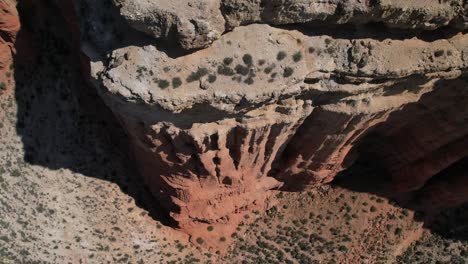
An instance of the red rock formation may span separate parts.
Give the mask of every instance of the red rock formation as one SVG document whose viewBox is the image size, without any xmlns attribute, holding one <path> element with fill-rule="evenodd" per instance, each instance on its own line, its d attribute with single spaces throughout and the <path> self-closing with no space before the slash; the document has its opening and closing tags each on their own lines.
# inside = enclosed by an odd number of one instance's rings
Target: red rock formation
<svg viewBox="0 0 468 264">
<path fill-rule="evenodd" d="M 417 38 L 398 40 L 361 39 L 351 40 L 321 36 L 308 36 L 296 31 L 256 25 L 238 29 L 224 36 L 209 49 L 178 57 L 150 45 L 128 45 L 105 35 L 118 29 L 100 23 L 99 6 L 92 8 L 90 2 L 85 1 L 91 27 L 95 43 L 85 43 L 89 57 L 100 52 L 107 55 L 87 63 L 101 96 L 118 118 L 130 137 L 134 157 L 145 182 L 159 202 L 165 206 L 179 226 L 195 236 L 205 236 L 203 229 L 207 225 L 217 225 L 217 229 L 228 235 L 249 211 L 268 207 L 270 190 L 281 187 L 284 183 L 286 189 L 299 190 L 328 183 L 341 171 L 351 166 L 360 155 L 381 164 L 390 176 L 395 194 L 421 190 L 420 195 L 435 204 L 456 205 L 468 200 L 465 190 L 466 171 L 450 169 L 468 155 L 468 116 L 467 82 L 462 77 L 467 67 L 467 35 L 461 33 L 446 40 L 429 41 Z M 292 66 L 296 75 L 291 78 L 283 73 L 281 79 L 273 84 L 263 68 L 254 69 L 257 79 L 254 86 L 246 80 L 223 76 L 217 67 L 210 73 L 218 73 L 216 85 L 204 77 L 192 82 L 184 82 L 190 73 L 222 62 L 229 55 L 242 65 L 242 55 L 253 54 L 255 59 L 268 59 L 282 70 Z M 303 56 L 297 61 L 279 62 L 276 55 L 285 49 L 290 56 L 299 50 Z M 173 80 L 183 76 L 184 86 L 167 88 L 161 81 Z M 70 2 L 61 2 L 65 16 L 70 16 Z M 69 18 L 70 31 L 77 32 L 77 22 Z M 101 39 L 118 42 L 115 47 Z M 104 46 L 110 50 L 93 51 Z M 214 239 L 208 244 L 213 245 L 218 241 Z"/>
<path fill-rule="evenodd" d="M 20 28 L 20 23 L 18 14 L 16 8 L 16 1 L 12 0 L 0 0 L 0 86 L 0 96 L 5 89 L 13 84 L 13 79 L 12 75 L 13 69 L 13 55 L 15 52 L 14 46 L 16 39 L 17 34 Z"/>
</svg>

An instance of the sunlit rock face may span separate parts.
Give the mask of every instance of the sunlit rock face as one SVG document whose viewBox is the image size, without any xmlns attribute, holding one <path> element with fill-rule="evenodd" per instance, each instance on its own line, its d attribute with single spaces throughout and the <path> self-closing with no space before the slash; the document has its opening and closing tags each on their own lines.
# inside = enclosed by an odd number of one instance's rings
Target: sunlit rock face
<svg viewBox="0 0 468 264">
<path fill-rule="evenodd" d="M 2 0 L 0 3 L 0 96 L 8 92 L 13 85 L 13 79 L 12 75 L 13 71 L 13 55 L 15 51 L 14 46 L 16 41 L 16 37 L 20 28 L 20 23 L 18 14 L 16 8 L 16 0 Z"/>
<path fill-rule="evenodd" d="M 463 190 L 455 186 L 466 181 L 466 176 L 458 170 L 446 171 L 467 156 L 468 108 L 466 73 L 468 65 L 468 35 L 462 32 L 466 27 L 465 7 L 461 1 L 332 1 L 326 4 L 318 1 L 200 1 L 107 1 L 99 2 L 82 0 L 75 5 L 81 14 L 83 49 L 90 59 L 91 75 L 100 95 L 118 118 L 130 137 L 135 160 L 147 185 L 182 228 L 194 230 L 197 224 L 220 224 L 233 227 L 241 221 L 246 212 L 266 208 L 270 204 L 269 191 L 277 188 L 300 190 L 330 182 L 338 173 L 352 165 L 359 156 L 366 155 L 382 165 L 392 180 L 395 192 L 423 190 L 423 194 L 437 193 L 454 203 L 466 200 Z M 329 26 L 329 32 L 319 29 L 317 22 Z M 450 181 L 439 180 L 443 173 Z"/>
</svg>

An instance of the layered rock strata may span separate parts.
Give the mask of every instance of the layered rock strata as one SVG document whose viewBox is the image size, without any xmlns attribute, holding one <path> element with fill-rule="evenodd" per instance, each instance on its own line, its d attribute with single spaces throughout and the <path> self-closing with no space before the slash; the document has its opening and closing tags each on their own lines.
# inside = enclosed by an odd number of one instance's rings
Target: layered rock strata
<svg viewBox="0 0 468 264">
<path fill-rule="evenodd" d="M 390 0 L 337 0 L 329 1 L 307 0 L 276 0 L 272 1 L 214 0 L 207 1 L 197 0 L 183 1 L 185 0 L 169 1 L 162 0 L 146 1 L 113 0 L 114 5 L 120 9 L 120 13 L 132 27 L 151 36 L 158 38 L 170 38 L 185 49 L 204 48 L 208 46 L 225 32 L 239 26 L 254 23 L 266 23 L 276 25 L 321 22 L 328 24 L 363 24 L 371 22 L 380 22 L 390 27 L 406 29 L 419 29 L 432 30 L 450 25 L 462 29 L 466 29 L 468 24 L 467 10 L 468 6 L 464 0 L 446 1 L 424 0 L 420 1 Z"/>
<path fill-rule="evenodd" d="M 269 190 L 280 188 L 299 190 L 330 182 L 339 172 L 348 167 L 361 155 L 371 156 L 382 165 L 393 180 L 395 191 L 402 193 L 435 188 L 440 192 L 447 192 L 453 182 L 464 181 L 466 176 L 458 171 L 447 172 L 466 157 L 467 113 L 466 73 L 468 66 L 468 35 L 463 32 L 466 23 L 463 1 L 419 1 L 415 4 L 404 1 L 332 1 L 328 4 L 311 1 L 296 1 L 264 3 L 260 1 L 198 1 L 162 3 L 155 1 L 114 1 L 115 8 L 104 16 L 99 5 L 107 4 L 80 0 L 79 6 L 83 22 L 83 49 L 91 61 L 91 73 L 99 93 L 116 115 L 129 134 L 136 159 L 145 181 L 155 196 L 169 210 L 181 228 L 194 229 L 199 224 L 237 224 L 249 210 L 267 207 Z M 362 34 L 339 35 L 340 26 L 336 26 L 329 34 L 315 34 L 313 24 L 305 24 L 298 30 L 250 23 L 263 22 L 274 24 L 305 23 L 320 21 L 331 24 L 381 22 L 387 26 L 410 30 L 410 36 L 391 33 L 384 26 L 378 36 Z M 195 52 L 187 53 L 135 33 L 134 28 L 156 38 L 174 39 L 185 49 L 206 48 Z M 446 26 L 452 27 L 427 38 L 412 30 L 432 30 Z M 454 187 L 452 194 L 445 194 L 448 200 L 466 201 L 468 197 Z M 386 139 L 363 150 L 362 146 L 376 138 Z M 436 183 L 445 174 L 452 180 L 443 184 Z"/>
</svg>

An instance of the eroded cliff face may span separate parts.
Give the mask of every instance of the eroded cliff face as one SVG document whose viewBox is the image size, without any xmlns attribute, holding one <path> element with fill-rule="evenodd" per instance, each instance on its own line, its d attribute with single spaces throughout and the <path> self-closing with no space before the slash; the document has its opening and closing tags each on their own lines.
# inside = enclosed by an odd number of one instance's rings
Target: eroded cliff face
<svg viewBox="0 0 468 264">
<path fill-rule="evenodd" d="M 330 182 L 338 173 L 352 165 L 356 159 L 364 156 L 381 166 L 391 179 L 394 192 L 405 193 L 422 189 L 421 196 L 439 193 L 438 204 L 460 204 L 468 199 L 465 191 L 466 172 L 457 168 L 467 155 L 468 101 L 466 72 L 468 67 L 468 36 L 465 32 L 467 3 L 462 1 L 332 1 L 326 4 L 318 1 L 208 1 L 105 1 L 99 2 L 82 0 L 75 3 L 81 17 L 84 51 L 90 59 L 92 77 L 101 96 L 116 115 L 130 136 L 135 158 L 145 181 L 155 196 L 169 211 L 180 227 L 192 233 L 202 232 L 200 226 L 217 225 L 228 234 L 242 220 L 247 211 L 264 209 L 270 205 L 269 190 L 277 188 L 300 190 Z M 174 46 L 180 46 L 184 49 L 206 48 L 189 53 Z M 286 28 L 272 27 L 272 25 L 295 24 Z M 319 22 L 328 25 L 326 30 L 317 26 Z M 378 26 L 369 22 L 381 22 Z"/>
<path fill-rule="evenodd" d="M 16 39 L 17 34 L 20 28 L 19 17 L 16 8 L 16 1 L 12 0 L 1 0 L 0 3 L 0 95 L 6 92 L 9 87 L 13 86 L 13 61 L 12 57 L 15 51 L 14 46 Z"/>
</svg>

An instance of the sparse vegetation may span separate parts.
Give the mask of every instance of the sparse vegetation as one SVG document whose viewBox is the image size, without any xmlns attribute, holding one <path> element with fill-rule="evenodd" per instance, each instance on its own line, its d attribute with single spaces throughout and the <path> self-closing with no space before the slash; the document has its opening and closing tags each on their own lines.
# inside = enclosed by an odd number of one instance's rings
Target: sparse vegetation
<svg viewBox="0 0 468 264">
<path fill-rule="evenodd" d="M 217 78 L 217 76 L 213 74 L 210 74 L 208 77 L 208 81 L 209 83 L 213 83 L 216 82 Z"/>
<path fill-rule="evenodd" d="M 437 50 L 434 52 L 434 56 L 436 57 L 440 57 L 444 55 L 445 53 L 445 51 L 443 50 Z"/>
<path fill-rule="evenodd" d="M 172 84 L 173 88 L 177 88 L 181 86 L 182 84 L 182 80 L 178 77 L 176 77 L 172 79 Z"/>
<path fill-rule="evenodd" d="M 245 76 L 249 74 L 249 68 L 239 64 L 237 65 L 236 65 L 235 69 L 236 73 L 241 75 Z"/>
<path fill-rule="evenodd" d="M 250 76 L 243 82 L 249 85 L 252 85 L 254 82 L 253 78 Z"/>
<path fill-rule="evenodd" d="M 233 58 L 229 57 L 227 57 L 223 59 L 223 63 L 226 65 L 231 65 L 233 61 Z"/>
<path fill-rule="evenodd" d="M 207 68 L 203 67 L 201 68 L 199 68 L 196 72 L 192 72 L 187 78 L 187 82 L 189 83 L 200 80 L 203 76 L 206 76 L 209 72 Z"/>
<path fill-rule="evenodd" d="M 280 61 L 284 60 L 287 56 L 286 52 L 282 51 L 280 51 L 277 55 L 277 60 Z"/>
<path fill-rule="evenodd" d="M 250 66 L 253 64 L 253 59 L 251 55 L 249 54 L 245 54 L 242 58 L 243 61 L 245 65 Z"/>
<path fill-rule="evenodd" d="M 283 77 L 287 78 L 292 76 L 294 72 L 294 71 L 291 67 L 287 67 L 284 69 L 283 76 Z"/>
<path fill-rule="evenodd" d="M 231 68 L 225 65 L 220 65 L 222 66 L 218 66 L 217 70 L 218 74 L 226 76 L 231 76 L 235 75 L 235 71 Z"/>
<path fill-rule="evenodd" d="M 169 87 L 170 85 L 169 81 L 165 80 L 159 80 L 158 83 L 159 88 L 164 89 Z"/>
<path fill-rule="evenodd" d="M 302 60 L 302 53 L 299 51 L 297 52 L 293 55 L 293 61 L 297 63 L 298 62 Z"/>
</svg>

